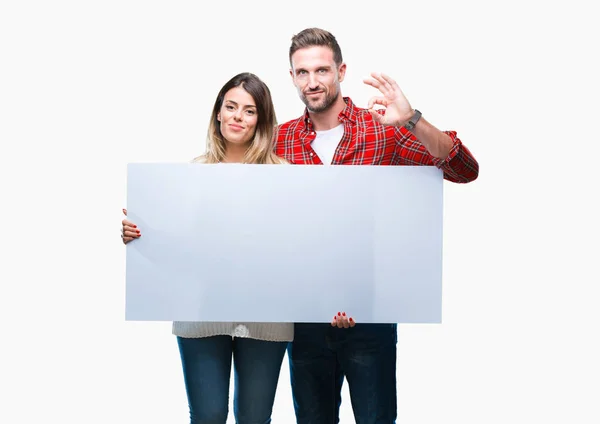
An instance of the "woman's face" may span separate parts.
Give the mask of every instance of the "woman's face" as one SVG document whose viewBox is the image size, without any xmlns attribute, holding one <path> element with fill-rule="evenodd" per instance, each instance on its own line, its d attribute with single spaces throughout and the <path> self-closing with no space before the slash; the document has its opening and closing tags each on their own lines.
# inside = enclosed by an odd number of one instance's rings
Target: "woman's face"
<svg viewBox="0 0 600 424">
<path fill-rule="evenodd" d="M 257 110 L 254 100 L 251 95 L 240 86 L 231 89 L 225 94 L 223 103 L 219 112 L 217 118 L 220 123 L 220 130 L 222 135 L 227 143 L 243 145 L 251 142 L 254 136 L 258 119 Z"/>
</svg>

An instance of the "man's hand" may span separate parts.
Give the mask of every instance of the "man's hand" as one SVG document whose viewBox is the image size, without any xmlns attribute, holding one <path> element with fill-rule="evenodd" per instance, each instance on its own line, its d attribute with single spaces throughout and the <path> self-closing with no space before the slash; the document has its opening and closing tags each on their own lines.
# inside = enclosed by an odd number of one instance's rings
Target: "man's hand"
<svg viewBox="0 0 600 424">
<path fill-rule="evenodd" d="M 399 86 L 393 79 L 386 75 L 381 73 L 371 73 L 371 78 L 364 78 L 364 83 L 378 89 L 382 94 L 382 96 L 375 96 L 370 99 L 368 105 L 368 109 L 375 121 L 384 125 L 403 126 L 413 116 L 414 111 Z M 373 109 L 374 104 L 383 105 L 386 109 L 385 115 L 380 114 Z"/>
<path fill-rule="evenodd" d="M 332 321 L 331 320 L 331 324 L 333 327 L 344 328 L 349 328 L 354 327 L 356 323 L 353 319 L 352 317 L 348 317 L 345 312 L 338 312 L 334 317 Z"/>
</svg>

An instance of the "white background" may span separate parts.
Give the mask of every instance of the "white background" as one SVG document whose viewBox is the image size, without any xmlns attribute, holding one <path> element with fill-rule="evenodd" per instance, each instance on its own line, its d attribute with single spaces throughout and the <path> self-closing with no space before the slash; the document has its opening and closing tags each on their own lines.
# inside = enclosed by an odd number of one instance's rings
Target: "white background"
<svg viewBox="0 0 600 424">
<path fill-rule="evenodd" d="M 3 1 L 0 7 L 0 114 L 2 221 L 0 393 L 0 422 L 187 423 L 188 413 L 177 347 L 168 323 L 137 323 L 124 321 L 125 251 L 119 240 L 121 208 L 126 206 L 126 163 L 152 161 L 186 161 L 202 152 L 209 113 L 218 90 L 234 73 L 254 71 L 271 87 L 280 123 L 298 116 L 304 109 L 289 78 L 287 52 L 291 35 L 309 26 L 320 26 L 336 34 L 349 69 L 341 90 L 363 107 L 374 91 L 360 82 L 369 71 L 385 71 L 397 80 L 412 104 L 440 129 L 455 129 L 480 162 L 480 179 L 468 185 L 445 184 L 443 324 L 439 325 L 400 325 L 398 348 L 398 423 L 600 423 L 598 262 L 598 103 L 597 26 L 590 2 L 476 1 L 284 2 L 267 6 L 267 2 L 131 1 Z M 293 422 L 287 366 L 284 362 L 273 417 L 274 422 Z M 347 392 L 344 388 L 341 422 L 353 423 Z"/>
</svg>

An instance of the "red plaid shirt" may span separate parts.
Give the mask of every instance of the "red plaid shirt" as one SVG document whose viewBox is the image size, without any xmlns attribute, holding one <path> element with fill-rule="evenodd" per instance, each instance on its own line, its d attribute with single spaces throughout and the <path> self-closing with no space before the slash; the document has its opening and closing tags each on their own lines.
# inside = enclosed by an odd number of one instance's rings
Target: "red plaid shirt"
<svg viewBox="0 0 600 424">
<path fill-rule="evenodd" d="M 348 97 L 343 97 L 346 104 L 338 119 L 344 124 L 344 134 L 334 154 L 332 165 L 417 165 L 436 166 L 444 171 L 444 178 L 452 182 L 465 183 L 475 180 L 478 175 L 478 163 L 469 151 L 457 137 L 455 131 L 444 131 L 452 138 L 453 146 L 447 158 L 441 159 L 433 157 L 411 132 L 402 127 L 385 126 L 374 121 L 368 110 L 356 107 Z M 279 125 L 274 153 L 294 164 L 323 164 L 310 145 L 316 136 L 307 110 L 301 118 Z"/>
</svg>

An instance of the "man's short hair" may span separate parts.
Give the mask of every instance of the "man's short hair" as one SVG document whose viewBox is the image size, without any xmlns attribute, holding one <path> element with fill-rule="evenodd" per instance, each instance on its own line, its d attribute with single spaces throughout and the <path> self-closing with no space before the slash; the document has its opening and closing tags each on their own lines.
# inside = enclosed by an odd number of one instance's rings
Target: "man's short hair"
<svg viewBox="0 0 600 424">
<path fill-rule="evenodd" d="M 318 28 L 307 28 L 292 37 L 292 42 L 289 51 L 290 66 L 292 66 L 292 55 L 299 49 L 317 46 L 322 46 L 330 48 L 333 52 L 334 56 L 334 60 L 337 66 L 341 65 L 343 61 L 341 49 L 335 37 L 328 31 Z"/>
</svg>

